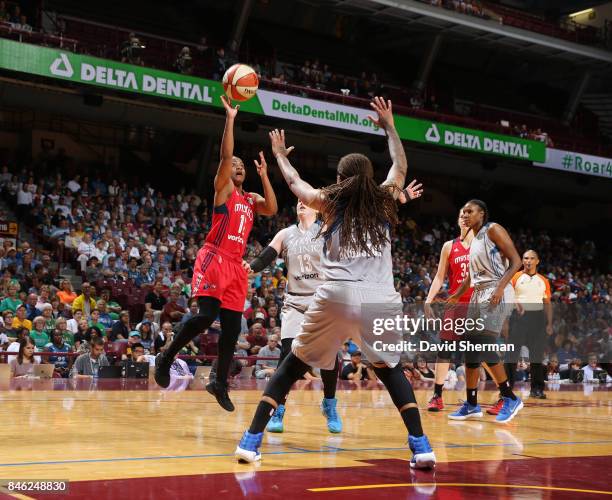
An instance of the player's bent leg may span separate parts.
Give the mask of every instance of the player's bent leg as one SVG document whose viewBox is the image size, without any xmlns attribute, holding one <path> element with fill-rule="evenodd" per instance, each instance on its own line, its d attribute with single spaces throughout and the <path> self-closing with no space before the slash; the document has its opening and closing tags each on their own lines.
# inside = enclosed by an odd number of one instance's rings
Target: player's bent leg
<svg viewBox="0 0 612 500">
<path fill-rule="evenodd" d="M 239 462 L 255 462 L 261 459 L 261 454 L 259 450 L 263 437 L 263 432 L 280 401 L 284 400 L 292 385 L 306 373 L 309 366 L 293 354 L 289 354 L 281 364 L 268 383 L 264 392 L 262 399 L 259 403 L 249 429 L 244 434 L 235 451 L 235 455 Z"/>
<path fill-rule="evenodd" d="M 228 375 L 236 344 L 240 332 L 241 324 L 241 312 L 221 308 L 219 313 L 220 317 L 221 331 L 218 344 L 218 362 L 215 380 L 206 384 L 206 390 L 215 397 L 220 406 L 227 411 L 234 411 L 234 406 L 229 397 L 228 392 Z"/>
<path fill-rule="evenodd" d="M 283 422 L 285 411 L 285 405 L 288 394 L 287 394 L 281 403 L 279 403 L 266 428 L 267 432 L 280 433 L 284 432 L 284 422 Z M 283 338 L 281 341 L 281 352 L 278 364 L 280 366 L 288 354 L 291 353 L 291 345 L 293 341 L 293 338 Z"/>
<path fill-rule="evenodd" d="M 321 369 L 321 377 L 323 385 L 324 397 L 321 406 L 322 412 L 326 418 L 328 431 L 332 433 L 340 433 L 342 430 L 342 422 L 337 412 L 337 400 L 335 396 L 338 376 L 339 366 L 338 358 L 336 358 L 335 364 L 333 370 L 327 370 Z"/>
<path fill-rule="evenodd" d="M 179 328 L 173 340 L 166 350 L 156 356 L 155 380 L 158 385 L 165 388 L 169 386 L 170 382 L 170 368 L 176 356 L 184 346 L 185 346 L 198 335 L 206 330 L 216 318 L 219 313 L 220 307 L 220 301 L 212 297 L 198 297 L 199 313 L 188 320 Z"/>
<path fill-rule="evenodd" d="M 410 383 L 404 375 L 400 365 L 398 363 L 393 369 L 380 363 L 374 363 L 374 369 L 375 373 L 383 383 L 387 389 L 393 402 L 400 413 L 409 434 L 409 446 L 413 454 L 410 464 L 411 468 L 428 469 L 435 467 L 436 457 L 426 436 L 423 432 L 420 416 L 414 392 Z"/>
</svg>

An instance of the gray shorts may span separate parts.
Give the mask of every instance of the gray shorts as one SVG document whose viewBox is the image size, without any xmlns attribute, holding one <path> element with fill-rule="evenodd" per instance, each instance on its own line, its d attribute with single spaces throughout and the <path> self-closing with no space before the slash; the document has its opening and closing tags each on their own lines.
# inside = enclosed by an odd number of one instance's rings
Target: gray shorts
<svg viewBox="0 0 612 500">
<path fill-rule="evenodd" d="M 286 294 L 284 303 L 281 312 L 281 340 L 287 338 L 295 338 L 301 330 L 302 322 L 304 318 L 304 314 L 313 300 L 314 295 L 301 296 Z"/>
<path fill-rule="evenodd" d="M 292 351 L 296 356 L 309 365 L 321 369 L 333 369 L 338 352 L 345 340 L 351 338 L 359 347 L 368 361 L 372 363 L 383 363 L 393 368 L 399 361 L 401 353 L 382 346 L 397 345 L 401 343 L 402 337 L 400 330 L 390 329 L 376 335 L 373 330 L 373 318 L 386 318 L 402 314 L 402 298 L 391 286 L 374 283 L 329 281 L 318 287 L 310 305 L 304 316 L 302 326 L 292 345 Z"/>
<path fill-rule="evenodd" d="M 489 286 L 485 286 L 479 289 L 476 286 L 471 297 L 468 310 L 468 317 L 474 319 L 481 318 L 484 322 L 484 329 L 491 332 L 500 333 L 506 320 L 510 315 L 514 309 L 515 303 L 515 294 L 512 285 L 508 284 L 504 290 L 504 294 L 499 304 L 492 309 L 489 302 L 491 297 L 496 288 L 496 284 L 494 282 Z"/>
</svg>

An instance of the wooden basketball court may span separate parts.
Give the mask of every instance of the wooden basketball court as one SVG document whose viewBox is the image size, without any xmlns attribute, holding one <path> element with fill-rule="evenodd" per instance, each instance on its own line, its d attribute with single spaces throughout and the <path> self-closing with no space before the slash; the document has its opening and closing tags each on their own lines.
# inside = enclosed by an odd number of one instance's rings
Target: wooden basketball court
<svg viewBox="0 0 612 500">
<path fill-rule="evenodd" d="M 378 384 L 341 382 L 337 397 L 345 429 L 341 435 L 328 434 L 319 406 L 322 395 L 319 382 L 299 382 L 288 400 L 284 434 L 266 434 L 261 465 L 238 465 L 232 453 L 258 402 L 264 383 L 242 378 L 230 394 L 238 410 L 226 414 L 203 389 L 203 381 L 197 380 L 187 390 L 161 391 L 153 382 L 121 380 L 55 380 L 6 381 L 0 388 L 0 420 L 3 424 L 0 445 L 0 476 L 3 487 L 0 498 L 51 498 L 56 495 L 8 492 L 6 485 L 9 480 L 38 479 L 70 480 L 68 493 L 62 498 L 318 498 L 415 497 L 474 498 L 513 497 L 534 498 L 584 498 L 611 494 L 612 440 L 610 393 L 606 387 L 574 385 L 548 390 L 547 401 L 526 400 L 525 409 L 511 424 L 498 425 L 490 415 L 478 421 L 452 422 L 447 419 L 464 390 L 445 391 L 446 410 L 435 415 L 424 410 L 432 389 L 427 384 L 416 387 L 424 427 L 439 460 L 435 472 L 410 471 L 406 431 L 384 388 Z M 497 393 L 491 389 L 478 394 L 482 403 L 494 403 Z"/>
</svg>

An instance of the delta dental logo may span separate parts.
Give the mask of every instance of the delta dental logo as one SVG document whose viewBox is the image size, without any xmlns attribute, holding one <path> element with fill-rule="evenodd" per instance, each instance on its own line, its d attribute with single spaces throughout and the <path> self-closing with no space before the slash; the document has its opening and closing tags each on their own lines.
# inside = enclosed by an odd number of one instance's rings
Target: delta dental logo
<svg viewBox="0 0 612 500">
<path fill-rule="evenodd" d="M 150 75 L 143 71 L 138 72 L 120 69 L 110 66 L 94 65 L 83 61 L 80 66 L 80 76 L 79 81 L 86 83 L 92 82 L 107 86 L 155 94 L 166 97 L 174 97 L 187 100 L 212 104 L 212 98 L 209 87 L 190 82 Z M 72 78 L 75 72 L 67 54 L 61 52 L 48 69 L 53 75 L 64 78 Z"/>
<path fill-rule="evenodd" d="M 493 138 L 478 134 L 460 131 L 444 130 L 444 135 L 441 134 L 437 125 L 433 122 L 426 132 L 425 139 L 428 142 L 438 144 L 443 140 L 442 145 L 488 153 L 493 153 L 525 159 L 529 159 L 529 148 L 527 144 L 522 144 L 512 141 Z"/>
</svg>

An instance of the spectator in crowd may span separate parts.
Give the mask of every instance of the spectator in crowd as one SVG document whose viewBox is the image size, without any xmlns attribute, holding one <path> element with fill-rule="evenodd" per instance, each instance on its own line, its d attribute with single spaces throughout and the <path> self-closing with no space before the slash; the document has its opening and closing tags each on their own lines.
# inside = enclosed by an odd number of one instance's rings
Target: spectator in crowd
<svg viewBox="0 0 612 500">
<path fill-rule="evenodd" d="M 68 306 L 72 306 L 73 301 L 77 296 L 73 289 L 72 285 L 70 281 L 65 279 L 60 282 L 60 289 L 56 293 L 57 296 L 62 303 Z"/>
<path fill-rule="evenodd" d="M 82 240 L 77 247 L 78 255 L 77 261 L 80 263 L 82 273 L 85 272 L 88 264 L 96 249 L 95 245 L 92 241 L 92 236 L 89 232 L 84 234 Z"/>
<path fill-rule="evenodd" d="M 149 320 L 144 320 L 140 325 L 137 331 L 139 332 L 141 338 L 141 342 L 145 347 L 146 349 L 150 349 L 154 341 L 154 337 L 152 328 L 152 324 Z"/>
<path fill-rule="evenodd" d="M 427 362 L 425 358 L 420 355 L 417 359 L 417 364 L 416 368 L 420 373 L 422 378 L 427 379 L 435 379 L 435 373 L 428 367 Z"/>
<path fill-rule="evenodd" d="M 45 329 L 45 318 L 42 316 L 38 316 L 33 320 L 32 325 L 33 325 L 29 335 L 35 345 L 37 349 L 42 349 L 50 342 L 50 338 L 48 334 Z"/>
<path fill-rule="evenodd" d="M 111 294 L 109 289 L 106 288 L 101 291 L 100 295 L 100 299 L 105 302 L 106 310 L 110 316 L 112 321 L 117 321 L 119 318 L 119 314 L 122 309 L 120 304 L 111 298 Z"/>
<path fill-rule="evenodd" d="M 249 334 L 246 339 L 250 346 L 249 351 L 249 355 L 256 355 L 259 353 L 260 349 L 267 345 L 268 342 L 267 337 L 264 332 L 263 326 L 260 322 L 256 322 L 251 326 Z"/>
<path fill-rule="evenodd" d="M 563 344 L 562 348 L 557 351 L 557 358 L 560 365 L 560 369 L 562 370 L 566 369 L 571 360 L 577 358 L 578 354 L 573 347 L 573 343 L 569 340 L 566 340 Z"/>
<path fill-rule="evenodd" d="M 75 298 L 72 304 L 72 310 L 73 314 L 78 310 L 80 310 L 85 318 L 90 318 L 92 312 L 96 306 L 96 301 L 91 295 L 92 288 L 89 282 L 84 282 L 81 286 L 81 294 Z"/>
<path fill-rule="evenodd" d="M 110 365 L 104 353 L 104 341 L 100 338 L 95 338 L 90 341 L 90 351 L 77 357 L 70 372 L 70 376 L 74 378 L 85 378 L 98 377 L 100 367 Z"/>
<path fill-rule="evenodd" d="M 260 349 L 257 355 L 258 360 L 256 364 L 255 373 L 255 377 L 259 379 L 269 378 L 273 375 L 278 365 L 278 358 L 280 358 L 280 349 L 278 346 L 278 337 L 275 335 L 270 335 L 267 341 L 267 345 Z M 269 359 L 260 359 L 263 358 L 276 358 L 275 360 Z"/>
<path fill-rule="evenodd" d="M 12 322 L 12 328 L 14 329 L 27 328 L 29 332 L 32 328 L 32 322 L 26 318 L 26 306 L 22 304 L 17 307 L 15 316 Z"/>
<path fill-rule="evenodd" d="M 11 377 L 18 378 L 26 377 L 32 374 L 34 365 L 39 363 L 34 355 L 35 347 L 30 338 L 26 336 L 19 341 L 19 350 L 17 356 L 13 356 L 10 362 L 9 362 Z"/>
<path fill-rule="evenodd" d="M 372 369 L 362 362 L 361 351 L 356 351 L 351 354 L 351 361 L 342 368 L 341 378 L 345 380 L 359 381 L 364 379 L 371 380 L 376 380 L 376 377 Z"/>
<path fill-rule="evenodd" d="M 177 72 L 184 74 L 193 74 L 193 62 L 191 54 L 189 47 L 185 46 L 181 50 L 175 62 L 175 68 Z"/>
<path fill-rule="evenodd" d="M 101 337 L 106 336 L 106 327 L 100 320 L 100 313 L 97 309 L 93 309 L 91 313 L 90 320 L 87 325 L 96 329 Z"/>
<path fill-rule="evenodd" d="M 16 311 L 18 306 L 22 304 L 22 301 L 18 298 L 19 286 L 15 284 L 11 284 L 8 288 L 8 294 L 0 303 L 0 311 L 3 312 L 7 310 L 12 311 L 14 314 Z"/>
<path fill-rule="evenodd" d="M 582 369 L 584 373 L 584 382 L 599 382 L 599 376 L 605 372 L 599 365 L 598 359 L 596 354 L 590 353 L 588 357 L 588 364 L 583 367 Z M 605 382 L 612 382 L 612 378 L 606 373 L 605 378 Z"/>
<path fill-rule="evenodd" d="M 38 296 L 34 293 L 29 294 L 25 304 L 26 308 L 26 317 L 31 321 L 38 316 L 42 315 L 42 311 L 37 307 L 38 301 Z"/>
<path fill-rule="evenodd" d="M 163 287 L 161 282 L 157 281 L 154 285 L 152 290 L 145 296 L 145 306 L 146 310 L 152 310 L 154 313 L 155 322 L 159 322 L 164 307 L 167 303 L 167 299 L 162 295 Z"/>
<path fill-rule="evenodd" d="M 107 304 L 105 300 L 101 299 L 96 303 L 96 308 L 99 313 L 99 323 L 103 325 L 107 329 L 111 329 L 113 324 L 113 320 L 110 314 L 107 309 Z"/>
<path fill-rule="evenodd" d="M 166 322 L 161 325 L 161 330 L 154 340 L 154 349 L 156 353 L 164 352 L 173 340 L 174 333 L 170 322 Z"/>
<path fill-rule="evenodd" d="M 161 323 L 168 322 L 180 322 L 183 316 L 187 312 L 185 308 L 181 306 L 178 302 L 180 296 L 180 292 L 176 289 L 171 289 L 170 294 L 169 300 L 164 306 L 160 318 Z"/>
<path fill-rule="evenodd" d="M 46 352 L 59 353 L 67 353 L 73 351 L 70 345 L 64 341 L 62 330 L 56 329 L 52 335 L 52 341 L 46 345 L 44 349 Z M 70 362 L 68 357 L 64 356 L 49 356 L 46 361 L 55 365 L 55 371 L 62 377 L 66 378 L 69 373 L 69 366 Z"/>
<path fill-rule="evenodd" d="M 50 304 L 46 304 L 42 309 L 42 316 L 45 320 L 44 329 L 46 333 L 50 335 L 54 331 L 56 327 L 56 320 L 53 315 L 53 306 Z"/>
<path fill-rule="evenodd" d="M 130 331 L 130 320 L 129 311 L 125 310 L 119 314 L 119 320 L 113 323 L 110 335 L 108 340 L 113 341 L 127 339 L 129 335 Z"/>
<path fill-rule="evenodd" d="M 75 310 L 77 311 L 73 311 L 71 319 L 67 320 L 66 325 L 66 327 L 73 335 L 77 333 L 79 325 L 79 323 L 83 318 L 83 314 L 82 310 Z"/>
<path fill-rule="evenodd" d="M 74 346 L 74 333 L 67 328 L 67 320 L 62 317 L 57 319 L 55 326 L 57 331 L 60 331 L 62 334 L 63 341 L 69 345 L 72 349 Z"/>
<path fill-rule="evenodd" d="M 181 321 L 181 323 L 185 323 L 187 321 L 192 317 L 198 314 L 199 308 L 197 302 L 198 301 L 194 298 L 190 300 L 188 312 L 184 315 Z"/>
</svg>

